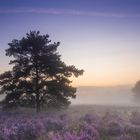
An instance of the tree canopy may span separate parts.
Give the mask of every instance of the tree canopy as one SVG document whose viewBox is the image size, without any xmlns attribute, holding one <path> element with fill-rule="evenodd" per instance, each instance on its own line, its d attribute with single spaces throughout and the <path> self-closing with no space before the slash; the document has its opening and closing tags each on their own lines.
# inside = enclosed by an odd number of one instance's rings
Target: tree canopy
<svg viewBox="0 0 140 140">
<path fill-rule="evenodd" d="M 74 65 L 67 66 L 61 59 L 61 55 L 57 52 L 57 48 L 61 44 L 58 42 L 51 43 L 51 40 L 49 40 L 49 35 L 40 35 L 40 31 L 31 31 L 25 35 L 27 36 L 19 40 L 15 39 L 10 43 L 9 42 L 9 47 L 6 51 L 6 55 L 13 58 L 9 64 L 13 66 L 12 70 L 4 72 L 0 76 L 0 93 L 6 95 L 4 100 L 2 101 L 3 107 L 11 107 L 24 106 L 35 107 L 39 113 L 41 108 L 46 107 L 59 107 L 57 108 L 68 106 L 70 103 L 70 98 L 75 98 L 76 88 L 71 85 L 72 81 L 68 79 L 73 76 L 77 77 L 83 74 L 84 71 L 77 69 Z"/>
</svg>

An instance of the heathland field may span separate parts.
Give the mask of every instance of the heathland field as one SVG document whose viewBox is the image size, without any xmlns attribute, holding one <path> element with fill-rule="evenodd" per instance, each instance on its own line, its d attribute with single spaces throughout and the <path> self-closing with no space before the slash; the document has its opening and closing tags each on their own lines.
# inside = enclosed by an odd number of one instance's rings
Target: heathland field
<svg viewBox="0 0 140 140">
<path fill-rule="evenodd" d="M 35 114 L 34 110 L 28 109 L 21 109 L 13 112 L 9 111 L 10 112 L 6 112 L 0 111 L 0 140 L 140 140 L 140 107 L 129 107 L 113 106 L 91 105 L 72 105 L 69 109 L 61 111 L 45 111 L 39 114 Z"/>
</svg>

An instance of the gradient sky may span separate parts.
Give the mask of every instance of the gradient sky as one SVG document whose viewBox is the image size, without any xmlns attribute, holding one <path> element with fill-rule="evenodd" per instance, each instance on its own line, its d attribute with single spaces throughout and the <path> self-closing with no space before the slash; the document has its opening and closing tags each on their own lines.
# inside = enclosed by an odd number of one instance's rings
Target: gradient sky
<svg viewBox="0 0 140 140">
<path fill-rule="evenodd" d="M 124 85 L 129 85 L 135 84 L 136 81 L 140 79 L 140 0 L 23 0 L 25 1 L 17 0 L 0 0 L 0 73 L 4 71 L 9 69 L 8 63 L 10 59 L 7 56 L 6 58 L 4 50 L 9 47 L 7 44 L 13 39 L 21 39 L 25 34 L 31 30 L 40 30 L 42 35 L 46 33 L 50 35 L 50 39 L 54 42 L 60 41 L 61 44 L 58 50 L 62 56 L 62 60 L 69 64 L 73 64 L 79 68 L 85 69 L 84 75 L 73 81 L 75 86 L 101 86 Z"/>
</svg>

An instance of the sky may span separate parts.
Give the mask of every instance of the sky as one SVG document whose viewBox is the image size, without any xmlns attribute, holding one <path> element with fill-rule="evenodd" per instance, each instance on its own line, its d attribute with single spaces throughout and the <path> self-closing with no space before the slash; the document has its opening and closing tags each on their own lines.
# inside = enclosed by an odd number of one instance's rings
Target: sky
<svg viewBox="0 0 140 140">
<path fill-rule="evenodd" d="M 62 60 L 69 65 L 74 64 L 77 68 L 85 70 L 84 75 L 76 79 L 72 79 L 74 85 L 79 86 L 104 86 L 127 85 L 132 85 L 136 83 L 140 78 L 140 8 L 140 0 L 26 0 L 22 1 L 16 0 L 0 0 L 0 73 L 1 73 L 12 68 L 8 65 L 10 58 L 5 55 L 5 49 L 8 48 L 8 44 L 14 39 L 21 39 L 24 35 L 31 30 L 39 30 L 43 34 L 49 34 L 52 41 L 53 42 L 61 41 L 58 51 L 62 56 Z"/>
</svg>

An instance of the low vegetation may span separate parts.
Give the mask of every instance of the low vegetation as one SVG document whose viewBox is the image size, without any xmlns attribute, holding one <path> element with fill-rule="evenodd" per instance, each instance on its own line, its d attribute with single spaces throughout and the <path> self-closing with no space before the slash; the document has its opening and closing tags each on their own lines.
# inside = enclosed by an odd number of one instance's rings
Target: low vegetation
<svg viewBox="0 0 140 140">
<path fill-rule="evenodd" d="M 96 113 L 88 114 L 80 116 L 76 118 L 73 118 L 69 115 L 62 113 L 43 113 L 39 114 L 33 113 L 14 112 L 2 112 L 1 110 L 0 115 L 0 140 L 140 140 L 140 112 L 133 112 L 126 117 L 123 117 L 119 115 L 117 115 L 111 112 L 108 112 L 101 116 L 100 114 L 100 116 Z"/>
</svg>

